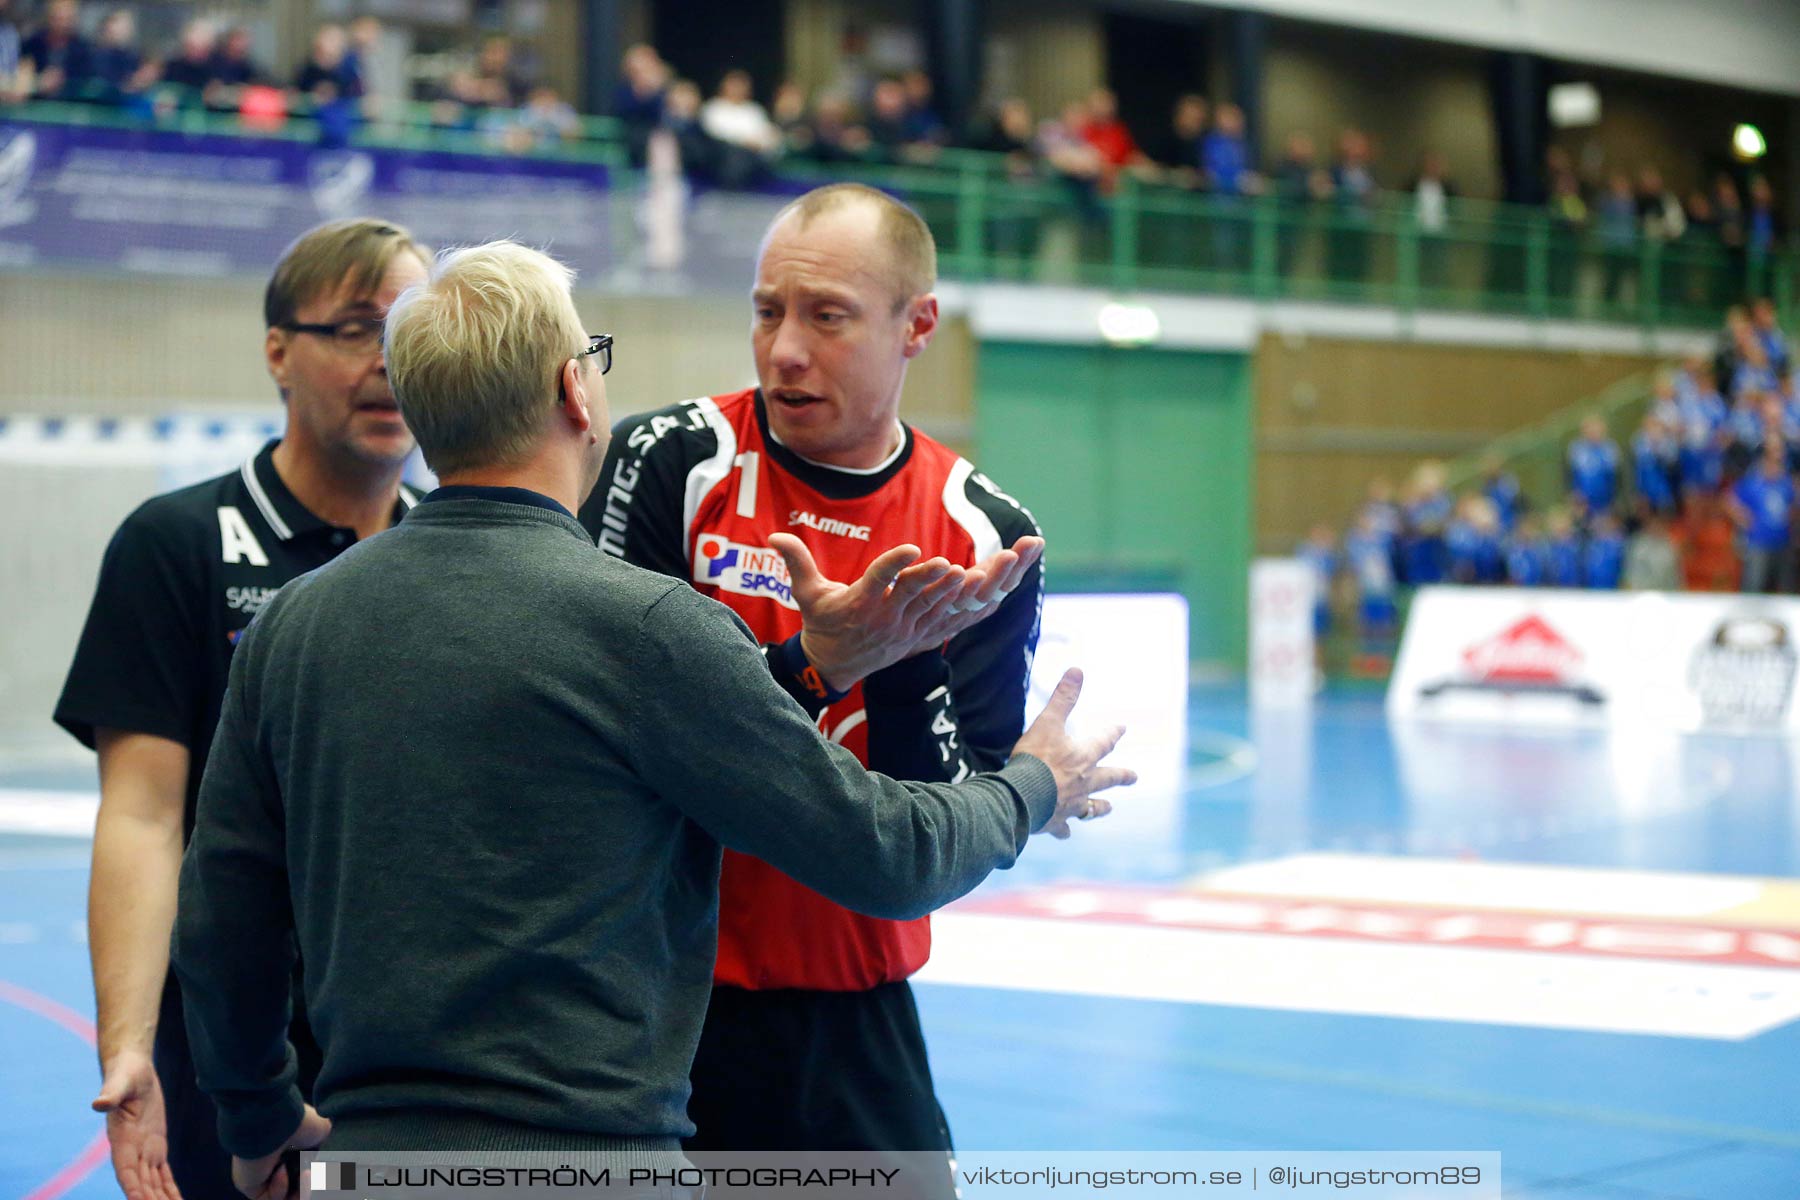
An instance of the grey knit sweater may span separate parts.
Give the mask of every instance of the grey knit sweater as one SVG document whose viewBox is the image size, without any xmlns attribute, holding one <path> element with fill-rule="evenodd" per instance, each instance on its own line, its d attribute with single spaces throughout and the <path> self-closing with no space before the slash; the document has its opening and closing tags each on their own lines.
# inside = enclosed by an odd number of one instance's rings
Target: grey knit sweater
<svg viewBox="0 0 1800 1200">
<path fill-rule="evenodd" d="M 1030 755 L 957 786 L 902 783 L 866 772 L 849 753 L 825 740 L 774 681 L 748 632 L 730 611 L 679 583 L 600 553 L 580 525 L 561 511 L 483 498 L 421 503 L 400 525 L 285 586 L 240 640 L 182 874 L 174 950 L 200 1082 L 219 1104 L 222 1144 L 244 1157 L 269 1153 L 298 1123 L 301 1101 L 285 1033 L 295 938 L 304 961 L 305 1002 L 325 1055 L 314 1103 L 345 1134 L 378 1130 L 385 1149 L 444 1148 L 447 1129 L 467 1148 L 659 1150 L 686 1133 L 687 1078 L 711 984 L 722 843 L 760 858 L 844 905 L 879 917 L 915 918 L 961 895 L 1014 858 L 1055 807 L 1050 770 Z"/>
</svg>

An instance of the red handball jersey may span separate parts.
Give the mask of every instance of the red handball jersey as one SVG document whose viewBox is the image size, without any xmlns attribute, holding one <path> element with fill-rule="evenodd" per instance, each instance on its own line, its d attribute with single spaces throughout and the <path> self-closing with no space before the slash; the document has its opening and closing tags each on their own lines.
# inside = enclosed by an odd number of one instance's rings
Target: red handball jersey
<svg viewBox="0 0 1800 1200">
<path fill-rule="evenodd" d="M 599 484 L 580 515 L 604 551 L 683 580 L 733 609 L 761 641 L 774 676 L 816 719 L 823 735 L 842 744 L 872 769 L 908 780 L 951 781 L 1003 765 L 1019 735 L 1042 602 L 1042 573 L 1037 566 L 991 617 L 951 641 L 942 654 L 921 655 L 874 674 L 828 703 L 798 648 L 801 623 L 784 560 L 767 545 L 770 533 L 787 532 L 802 538 L 827 578 L 853 582 L 884 551 L 905 542 L 961 565 L 972 565 L 1038 530 L 1030 514 L 952 451 L 907 427 L 897 455 L 873 471 L 851 471 L 808 462 L 772 439 L 759 393 L 753 389 L 629 417 L 618 425 Z M 715 982 L 751 989 L 864 990 L 911 976 L 930 956 L 929 918 L 901 923 L 852 913 L 756 859 L 726 850 L 720 886 L 720 927 Z"/>
</svg>

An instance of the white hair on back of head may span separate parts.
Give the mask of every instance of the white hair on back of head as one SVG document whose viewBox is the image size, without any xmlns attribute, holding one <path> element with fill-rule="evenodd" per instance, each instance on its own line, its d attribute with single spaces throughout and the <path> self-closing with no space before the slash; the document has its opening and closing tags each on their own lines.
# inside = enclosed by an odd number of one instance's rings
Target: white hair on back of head
<svg viewBox="0 0 1800 1200">
<path fill-rule="evenodd" d="M 386 363 L 395 397 L 431 468 L 440 475 L 513 463 L 526 459 L 546 429 L 564 363 L 585 348 L 586 336 L 570 295 L 575 272 L 550 256 L 508 240 L 443 253 L 434 265 L 426 282 L 406 291 L 394 302 L 386 321 Z"/>
</svg>

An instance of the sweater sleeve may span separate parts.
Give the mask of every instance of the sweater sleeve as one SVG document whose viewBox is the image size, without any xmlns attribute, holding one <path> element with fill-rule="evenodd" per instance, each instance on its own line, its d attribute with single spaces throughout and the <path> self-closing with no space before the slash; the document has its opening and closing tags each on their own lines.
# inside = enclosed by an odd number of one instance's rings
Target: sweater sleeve
<svg viewBox="0 0 1800 1200">
<path fill-rule="evenodd" d="M 251 1159 L 273 1152 L 297 1128 L 303 1114 L 296 1055 L 287 1035 L 292 1008 L 291 985 L 296 956 L 286 859 L 282 800 L 247 701 L 264 613 L 247 631 L 235 652 L 221 717 L 199 793 L 196 826 L 182 863 L 172 959 L 183 990 L 186 1023 L 199 1084 L 217 1104 L 219 1141 L 232 1154 Z"/>
<path fill-rule="evenodd" d="M 1055 783 L 1047 765 L 1028 755 L 1016 755 L 1003 769 L 956 784 L 903 783 L 866 771 L 850 752 L 823 739 L 801 708 L 774 682 L 748 628 L 727 609 L 683 587 L 672 588 L 646 613 L 641 630 L 632 744 L 643 779 L 722 844 L 755 856 L 836 902 L 867 915 L 891 919 L 920 917 L 969 892 L 994 870 L 1011 866 L 1031 833 L 1048 822 L 1055 807 Z"/>
</svg>

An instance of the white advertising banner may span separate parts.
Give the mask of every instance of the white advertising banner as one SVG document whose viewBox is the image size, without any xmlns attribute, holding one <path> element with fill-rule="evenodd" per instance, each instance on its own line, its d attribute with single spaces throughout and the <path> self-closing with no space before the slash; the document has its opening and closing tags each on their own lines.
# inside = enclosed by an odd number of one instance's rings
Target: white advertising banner
<svg viewBox="0 0 1800 1200">
<path fill-rule="evenodd" d="M 1083 669 L 1084 687 L 1070 726 L 1080 734 L 1092 734 L 1116 724 L 1127 728 L 1111 761 L 1136 769 L 1140 782 L 1121 797 L 1107 827 L 1116 836 L 1123 830 L 1166 838 L 1178 831 L 1181 789 L 1187 760 L 1188 664 L 1188 605 L 1182 595 L 1156 594 L 1053 594 L 1045 597 L 1040 637 L 1032 671 L 1025 715 L 1028 722 L 1038 716 L 1064 671 L 1074 665 Z"/>
<path fill-rule="evenodd" d="M 1249 684 L 1252 704 L 1260 708 L 1288 708 L 1309 705 L 1315 686 L 1314 608 L 1317 577 L 1312 568 L 1297 558 L 1258 558 L 1252 563 L 1250 577 Z"/>
<path fill-rule="evenodd" d="M 1739 595 L 1585 592 L 1543 589 L 1434 587 L 1422 589 L 1415 599 L 1387 697 L 1392 716 L 1551 726 L 1664 727 L 1682 731 L 1800 732 L 1800 715 L 1794 703 L 1800 599 Z"/>
</svg>

